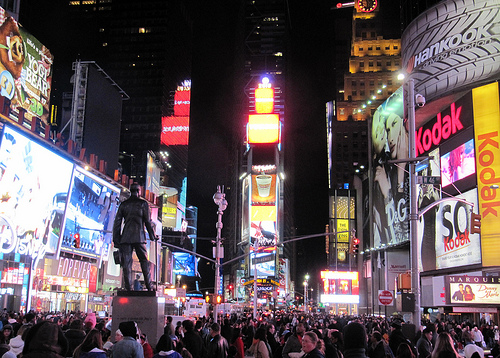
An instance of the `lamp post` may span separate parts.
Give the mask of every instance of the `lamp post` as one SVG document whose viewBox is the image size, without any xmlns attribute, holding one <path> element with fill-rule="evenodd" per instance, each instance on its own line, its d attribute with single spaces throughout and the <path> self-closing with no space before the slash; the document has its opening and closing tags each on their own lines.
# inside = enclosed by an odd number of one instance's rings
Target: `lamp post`
<svg viewBox="0 0 500 358">
<path fill-rule="evenodd" d="M 306 313 L 308 312 L 307 305 L 307 293 L 308 285 L 309 275 L 307 274 L 305 275 L 304 288 L 304 308 Z"/>
<path fill-rule="evenodd" d="M 419 264 L 418 231 L 418 201 L 416 183 L 416 161 L 410 161 L 410 219 L 410 242 L 411 246 L 410 253 L 411 254 L 412 290 L 414 294 L 415 304 L 413 315 L 413 322 L 415 325 L 416 332 L 418 332 L 420 325 L 420 287 Z M 414 83 L 414 79 L 410 78 L 407 83 L 408 99 L 409 138 L 409 144 L 410 148 L 409 155 L 410 158 L 416 158 L 415 124 L 415 104 Z"/>
<path fill-rule="evenodd" d="M 221 268 L 220 260 L 223 256 L 223 252 L 221 244 L 221 231 L 223 226 L 222 222 L 222 218 L 223 212 L 227 207 L 228 204 L 225 198 L 225 193 L 222 192 L 220 186 L 217 186 L 217 192 L 214 194 L 213 199 L 215 204 L 218 205 L 218 220 L 216 224 L 217 232 L 214 251 L 214 257 L 216 261 L 215 266 L 215 290 L 214 294 L 216 298 L 219 293 L 220 289 L 220 266 Z M 218 317 L 218 306 L 217 301 L 214 307 L 214 322 L 217 323 Z"/>
</svg>

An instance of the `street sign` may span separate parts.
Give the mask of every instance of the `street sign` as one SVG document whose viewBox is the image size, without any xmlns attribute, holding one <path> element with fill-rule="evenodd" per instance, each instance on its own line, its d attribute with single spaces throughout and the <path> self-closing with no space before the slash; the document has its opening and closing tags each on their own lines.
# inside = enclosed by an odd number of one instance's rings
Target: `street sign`
<svg viewBox="0 0 500 358">
<path fill-rule="evenodd" d="M 441 177 L 435 176 L 417 176 L 417 184 L 430 184 L 434 185 L 441 184 Z"/>
<path fill-rule="evenodd" d="M 393 305 L 394 299 L 393 293 L 391 291 L 385 290 L 379 290 L 378 298 L 379 300 L 379 304 L 387 306 L 388 305 Z"/>
</svg>

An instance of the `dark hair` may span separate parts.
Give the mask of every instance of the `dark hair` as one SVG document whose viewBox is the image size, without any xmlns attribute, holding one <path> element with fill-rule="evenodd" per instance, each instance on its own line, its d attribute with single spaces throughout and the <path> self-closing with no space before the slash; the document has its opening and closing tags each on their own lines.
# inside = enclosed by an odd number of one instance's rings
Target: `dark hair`
<svg viewBox="0 0 500 358">
<path fill-rule="evenodd" d="M 364 326 L 357 322 L 351 322 L 344 327 L 344 350 L 350 349 L 365 348 L 367 341 L 367 334 Z"/>
<path fill-rule="evenodd" d="M 212 331 L 216 332 L 220 332 L 221 329 L 220 325 L 216 322 L 212 324 L 211 327 Z"/>
<path fill-rule="evenodd" d="M 65 357 L 69 349 L 69 344 L 64 334 L 58 325 L 50 321 L 42 321 L 42 322 L 35 324 L 32 328 L 27 331 L 25 342 L 22 354 L 25 356 L 29 353 L 42 351 L 48 355 L 52 352 L 59 354 L 64 357 Z"/>
<path fill-rule="evenodd" d="M 119 328 L 125 338 L 127 336 L 129 337 L 136 338 L 137 336 L 137 330 L 136 323 L 133 321 L 127 321 L 125 322 L 120 322 L 119 324 Z"/>
<path fill-rule="evenodd" d="M 415 358 L 415 356 L 411 348 L 408 343 L 404 342 L 400 344 L 397 349 L 396 356 L 398 358 Z"/>
<path fill-rule="evenodd" d="M 267 342 L 267 331 L 264 327 L 259 327 L 255 333 L 254 338 L 254 339 L 258 339 L 262 341 Z"/>
<path fill-rule="evenodd" d="M 382 336 L 380 332 L 376 331 L 375 330 L 372 334 L 372 336 L 375 340 L 376 338 L 376 341 L 380 341 L 382 338 Z"/>
<path fill-rule="evenodd" d="M 192 320 L 184 320 L 182 323 L 182 325 L 186 331 L 193 331 L 194 329 L 194 324 Z"/>
<path fill-rule="evenodd" d="M 84 352 L 90 352 L 92 349 L 97 348 L 102 349 L 103 344 L 102 339 L 101 333 L 96 329 L 93 329 L 88 332 L 83 341 L 80 345 L 76 347 L 73 354 L 73 358 L 79 358 L 81 353 Z"/>
<path fill-rule="evenodd" d="M 164 351 L 169 351 L 173 349 L 173 344 L 172 340 L 168 334 L 163 334 L 158 341 L 156 346 L 156 350 L 157 352 Z"/>
</svg>

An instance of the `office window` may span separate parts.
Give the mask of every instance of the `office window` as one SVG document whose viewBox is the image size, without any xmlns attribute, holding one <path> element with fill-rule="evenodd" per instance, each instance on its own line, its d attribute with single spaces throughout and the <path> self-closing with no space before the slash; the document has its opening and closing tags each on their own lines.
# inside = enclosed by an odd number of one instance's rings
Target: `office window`
<svg viewBox="0 0 500 358">
<path fill-rule="evenodd" d="M 360 62 L 359 66 L 362 67 L 364 67 L 364 62 Z"/>
<path fill-rule="evenodd" d="M 356 87 L 357 83 L 357 81 L 352 81 L 351 84 L 353 87 Z"/>
<path fill-rule="evenodd" d="M 381 48 L 380 46 L 376 46 L 376 50 L 378 51 L 382 49 Z"/>
</svg>

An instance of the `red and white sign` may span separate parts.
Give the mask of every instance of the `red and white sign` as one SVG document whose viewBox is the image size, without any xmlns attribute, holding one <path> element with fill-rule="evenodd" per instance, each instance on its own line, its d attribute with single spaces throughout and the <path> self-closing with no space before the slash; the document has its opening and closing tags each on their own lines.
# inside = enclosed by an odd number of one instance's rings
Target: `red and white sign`
<svg viewBox="0 0 500 358">
<path fill-rule="evenodd" d="M 379 304 L 381 305 L 388 306 L 392 306 L 394 302 L 394 296 L 392 292 L 393 291 L 383 290 L 379 290 L 378 298 L 379 300 Z"/>
</svg>

